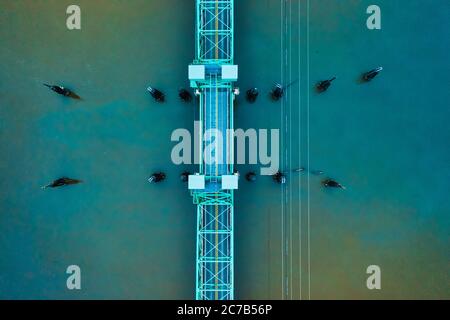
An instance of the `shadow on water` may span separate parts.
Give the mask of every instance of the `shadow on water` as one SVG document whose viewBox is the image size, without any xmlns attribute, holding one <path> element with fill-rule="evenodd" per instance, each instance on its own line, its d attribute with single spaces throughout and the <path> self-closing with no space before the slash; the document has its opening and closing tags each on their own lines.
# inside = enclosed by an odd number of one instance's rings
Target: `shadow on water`
<svg viewBox="0 0 450 320">
<path fill-rule="evenodd" d="M 69 95 L 67 96 L 69 97 L 76 100 L 83 100 L 80 96 L 72 91 L 71 91 Z"/>
<path fill-rule="evenodd" d="M 370 81 L 365 80 L 364 78 L 365 72 L 361 73 L 355 81 L 356 84 L 360 85 L 368 83 Z"/>
</svg>

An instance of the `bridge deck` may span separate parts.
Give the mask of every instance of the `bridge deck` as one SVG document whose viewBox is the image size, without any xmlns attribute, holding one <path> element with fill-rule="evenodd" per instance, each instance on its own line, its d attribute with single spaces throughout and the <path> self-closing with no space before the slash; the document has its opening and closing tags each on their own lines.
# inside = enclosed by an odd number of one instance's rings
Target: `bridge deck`
<svg viewBox="0 0 450 320">
<path fill-rule="evenodd" d="M 221 64 L 233 64 L 233 0 L 197 0 L 197 54 L 195 63 L 206 65 L 206 80 L 197 86 L 201 89 L 200 106 L 200 112 L 202 120 L 202 133 L 207 133 L 216 130 L 213 137 L 208 141 L 203 141 L 202 150 L 206 150 L 200 170 L 207 178 L 206 186 L 203 196 L 198 196 L 197 221 L 197 262 L 196 299 L 213 299 L 218 300 L 233 299 L 233 200 L 232 191 L 221 190 L 221 175 L 233 174 L 233 166 L 226 161 L 231 154 L 232 142 L 228 141 L 226 134 L 233 124 L 232 115 L 233 83 L 221 80 Z M 216 137 L 216 133 L 220 133 L 221 138 Z"/>
</svg>

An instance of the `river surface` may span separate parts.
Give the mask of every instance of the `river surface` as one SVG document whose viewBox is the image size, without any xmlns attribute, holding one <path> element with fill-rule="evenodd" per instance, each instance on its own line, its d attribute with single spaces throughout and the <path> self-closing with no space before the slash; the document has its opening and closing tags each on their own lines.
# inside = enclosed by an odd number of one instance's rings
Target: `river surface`
<svg viewBox="0 0 450 320">
<path fill-rule="evenodd" d="M 235 197 L 235 297 L 240 299 L 389 299 L 449 298 L 450 131 L 449 80 L 450 2 L 444 0 L 376 1 L 382 12 L 382 30 L 368 30 L 366 9 L 373 1 L 358 0 L 237 0 L 235 4 L 235 63 L 239 65 L 239 86 L 242 92 L 256 85 L 261 93 L 255 105 L 247 103 L 241 93 L 235 107 L 235 128 L 280 129 L 280 166 L 287 175 L 287 185 L 276 185 L 269 176 L 260 176 L 253 185 L 242 179 Z M 186 186 L 178 177 L 183 170 L 195 171 L 195 166 L 175 166 L 171 161 L 171 132 L 177 128 L 193 128 L 196 106 L 180 102 L 176 94 L 179 87 L 188 87 L 187 66 L 194 58 L 194 26 L 195 8 L 193 0 L 74 0 L 0 0 L 0 299 L 192 299 L 195 293 L 195 234 L 196 210 Z M 82 30 L 66 29 L 66 7 L 78 3 L 82 13 Z M 82 290 L 66 289 L 66 267 L 75 263 L 82 271 Z M 39 188 L 62 175 L 84 180 L 80 185 L 44 191 Z M 64 85 L 75 90 L 83 100 L 68 100 L 43 87 L 44 82 Z M 381 267 L 382 290 L 368 290 L 366 268 L 372 264 Z M 290 84 L 283 101 L 273 102 L 267 96 L 274 83 Z M 167 103 L 157 105 L 144 90 L 150 84 L 166 92 Z M 384 71 L 370 83 L 360 83 L 362 72 L 383 65 Z M 324 190 L 320 182 L 330 176 L 345 185 L 347 190 Z M 337 76 L 327 93 L 317 94 L 313 88 L 317 81 Z M 147 177 L 157 169 L 166 172 L 167 180 L 160 184 L 148 184 Z M 242 175 L 251 170 L 259 171 L 260 165 L 237 166 Z M 321 177 L 310 173 L 314 170 L 325 171 Z M 292 172 L 301 166 L 307 168 L 303 173 Z"/>
</svg>

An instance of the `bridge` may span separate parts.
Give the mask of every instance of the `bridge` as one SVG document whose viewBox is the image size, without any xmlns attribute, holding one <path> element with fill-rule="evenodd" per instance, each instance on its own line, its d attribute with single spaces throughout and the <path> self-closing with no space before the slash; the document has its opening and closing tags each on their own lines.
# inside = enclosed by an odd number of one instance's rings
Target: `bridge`
<svg viewBox="0 0 450 320">
<path fill-rule="evenodd" d="M 196 259 L 196 300 L 225 300 L 234 299 L 233 228 L 233 191 L 237 189 L 238 177 L 233 170 L 234 148 L 232 135 L 228 135 L 233 128 L 233 102 L 238 91 L 234 87 L 234 83 L 237 79 L 238 67 L 233 65 L 234 39 L 233 18 L 234 0 L 196 0 L 196 58 L 189 67 L 190 86 L 195 90 L 198 101 L 200 127 L 199 142 L 200 147 L 198 151 L 199 167 L 197 173 L 189 176 L 189 186 L 194 202 L 197 206 Z"/>
</svg>

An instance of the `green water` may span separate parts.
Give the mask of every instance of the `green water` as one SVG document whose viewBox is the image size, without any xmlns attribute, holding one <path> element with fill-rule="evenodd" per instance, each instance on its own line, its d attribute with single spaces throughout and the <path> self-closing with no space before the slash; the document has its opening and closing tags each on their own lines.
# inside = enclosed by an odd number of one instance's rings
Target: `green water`
<svg viewBox="0 0 450 320">
<path fill-rule="evenodd" d="M 309 299 L 332 298 L 449 298 L 449 194 L 447 185 L 450 177 L 448 59 L 450 4 L 445 0 L 421 1 L 376 1 L 382 11 L 382 31 L 368 31 L 365 24 L 368 1 L 313 0 L 309 1 L 245 0 L 235 2 L 235 61 L 239 66 L 241 91 L 256 85 L 262 92 L 256 104 L 248 105 L 240 95 L 235 112 L 237 128 L 279 128 L 282 134 L 281 158 L 283 171 L 309 164 L 310 169 L 322 170 L 348 187 L 344 192 L 323 191 L 319 183 L 323 177 L 294 173 L 288 175 L 288 184 L 282 188 L 266 177 L 260 177 L 255 185 L 242 182 L 235 198 L 235 278 L 237 298 Z M 187 168 L 172 165 L 170 134 L 175 128 L 193 128 L 194 106 L 181 104 L 176 96 L 178 87 L 187 87 L 187 66 L 194 58 L 194 0 L 75 1 L 82 9 L 82 31 L 67 31 L 65 10 L 72 1 L 50 0 L 0 0 L 0 299 L 13 298 L 121 298 L 164 299 L 193 298 L 195 277 L 195 206 L 178 175 Z M 64 174 L 85 181 L 81 186 L 42 191 L 39 187 Z M 82 269 L 82 291 L 67 291 L 65 268 L 74 263 Z M 43 82 L 63 84 L 74 89 L 84 100 L 65 100 L 42 86 Z M 275 82 L 287 83 L 297 79 L 283 102 L 273 103 L 265 96 Z M 382 291 L 366 289 L 366 268 L 373 263 L 382 269 Z M 151 84 L 164 90 L 169 100 L 163 106 L 153 102 L 144 89 Z M 357 81 L 362 72 L 381 65 L 384 72 L 369 85 Z M 324 95 L 317 95 L 312 88 L 317 81 L 332 76 L 339 77 Z M 165 170 L 169 179 L 158 185 L 149 185 L 145 179 L 154 170 Z M 241 174 L 258 166 L 239 166 Z"/>
</svg>

